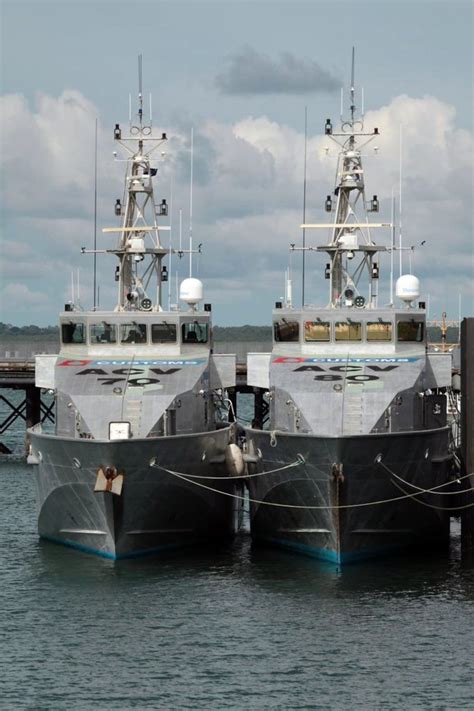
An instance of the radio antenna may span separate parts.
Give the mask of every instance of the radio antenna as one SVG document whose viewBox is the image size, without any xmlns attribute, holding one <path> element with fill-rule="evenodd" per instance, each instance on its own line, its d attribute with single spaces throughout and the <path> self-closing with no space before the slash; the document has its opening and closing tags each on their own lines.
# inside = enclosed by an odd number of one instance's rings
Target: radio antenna
<svg viewBox="0 0 474 711">
<path fill-rule="evenodd" d="M 351 83 L 351 122 L 354 123 L 355 103 L 355 48 L 353 45 L 352 52 L 352 60 Z"/>
<path fill-rule="evenodd" d="M 304 169 L 303 192 L 303 225 L 306 225 L 306 199 L 307 177 L 307 106 L 305 106 L 305 118 L 304 141 Z M 306 231 L 304 226 L 302 232 L 302 306 L 303 308 L 305 304 L 305 259 Z"/>
<path fill-rule="evenodd" d="M 139 109 L 138 113 L 140 122 L 140 125 L 142 123 L 143 107 L 142 81 L 142 56 L 143 55 L 139 54 L 138 59 L 138 72 L 139 94 Z"/>
<path fill-rule="evenodd" d="M 173 175 L 171 175 L 170 186 L 170 230 L 169 253 L 169 260 L 168 269 L 169 273 L 168 290 L 168 310 L 171 310 L 171 301 L 172 279 L 172 255 L 173 221 Z"/>
<path fill-rule="evenodd" d="M 393 293 L 394 271 L 394 262 L 395 240 L 395 201 L 394 192 L 392 186 L 391 197 L 391 220 L 392 224 L 391 235 L 390 265 L 390 305 L 393 306 Z"/>
<path fill-rule="evenodd" d="M 93 269 L 93 309 L 96 310 L 97 302 L 97 159 L 98 137 L 98 120 L 96 117 L 95 124 L 95 141 L 94 164 L 94 246 Z"/>
<path fill-rule="evenodd" d="M 400 124 L 399 145 L 399 250 L 400 254 L 399 259 L 399 275 L 402 276 L 403 268 L 402 253 L 402 124 Z"/>
<path fill-rule="evenodd" d="M 194 133 L 193 131 L 193 127 L 191 127 L 191 154 L 190 177 L 190 218 L 189 227 L 189 276 L 192 277 L 192 259 L 193 239 L 192 230 L 193 208 L 193 157 L 194 149 L 193 144 L 194 140 L 193 137 Z"/>
</svg>

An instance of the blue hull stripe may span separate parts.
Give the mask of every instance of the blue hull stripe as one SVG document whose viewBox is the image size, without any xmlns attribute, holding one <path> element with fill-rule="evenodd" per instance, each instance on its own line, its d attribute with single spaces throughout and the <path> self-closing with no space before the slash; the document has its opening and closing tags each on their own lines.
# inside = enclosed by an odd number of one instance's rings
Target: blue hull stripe
<svg viewBox="0 0 474 711">
<path fill-rule="evenodd" d="M 187 543 L 181 544 L 165 544 L 155 547 L 118 555 L 107 551 L 98 549 L 79 543 L 51 536 L 43 536 L 41 538 L 50 542 L 72 548 L 82 552 L 95 555 L 104 558 L 112 560 L 118 560 L 134 558 L 150 555 L 158 552 L 185 547 L 192 544 Z"/>
<path fill-rule="evenodd" d="M 337 564 L 349 563 L 381 556 L 384 552 L 400 550 L 407 546 L 401 545 L 397 545 L 387 546 L 359 551 L 339 553 L 330 549 L 313 546 L 306 544 L 277 538 L 260 536 L 259 539 L 277 546 L 297 551 L 306 555 L 325 561 Z"/>
</svg>

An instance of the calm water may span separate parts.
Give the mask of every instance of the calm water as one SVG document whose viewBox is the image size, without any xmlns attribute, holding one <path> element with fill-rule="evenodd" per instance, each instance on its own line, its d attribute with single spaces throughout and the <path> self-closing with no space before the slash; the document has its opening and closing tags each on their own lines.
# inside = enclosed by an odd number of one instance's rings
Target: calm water
<svg viewBox="0 0 474 711">
<path fill-rule="evenodd" d="M 405 558 L 347 567 L 342 571 L 310 559 L 264 549 L 253 549 L 245 532 L 227 547 L 168 554 L 152 558 L 114 563 L 39 541 L 35 532 L 34 469 L 10 457 L 0 462 L 0 709 L 56 710 L 131 709 L 474 709 L 474 571 L 460 565 L 459 535 L 455 529 L 450 552 L 439 558 Z M 15 442 L 21 446 L 21 432 Z"/>
</svg>

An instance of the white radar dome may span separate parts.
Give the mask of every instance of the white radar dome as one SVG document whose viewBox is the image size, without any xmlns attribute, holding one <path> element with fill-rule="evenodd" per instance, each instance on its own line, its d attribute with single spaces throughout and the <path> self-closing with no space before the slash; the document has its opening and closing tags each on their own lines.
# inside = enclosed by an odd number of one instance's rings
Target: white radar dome
<svg viewBox="0 0 474 711">
<path fill-rule="evenodd" d="M 410 303 L 418 298 L 420 294 L 420 283 L 418 278 L 413 275 L 407 274 L 398 278 L 396 284 L 396 296 L 405 302 Z"/>
<path fill-rule="evenodd" d="M 182 281 L 180 287 L 180 300 L 181 300 L 190 305 L 195 305 L 203 299 L 203 284 L 199 279 L 193 278 L 187 278 Z"/>
</svg>

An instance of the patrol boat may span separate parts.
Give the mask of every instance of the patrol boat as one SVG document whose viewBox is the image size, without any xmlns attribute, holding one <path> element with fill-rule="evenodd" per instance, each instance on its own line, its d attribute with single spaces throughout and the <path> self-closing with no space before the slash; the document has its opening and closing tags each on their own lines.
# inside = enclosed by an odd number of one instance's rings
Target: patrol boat
<svg viewBox="0 0 474 711">
<path fill-rule="evenodd" d="M 140 88 L 137 120 L 129 126 L 128 136 L 116 123 L 113 139 L 128 155 L 123 199 L 116 199 L 115 214 L 120 224 L 103 231 L 119 240 L 115 247 L 103 251 L 119 259 L 115 272 L 117 302 L 114 310 L 84 310 L 70 302 L 60 315 L 60 350 L 58 355 L 36 357 L 36 385 L 54 392 L 56 403 L 55 434 L 44 433 L 38 425 L 31 432 L 32 459 L 37 462 L 38 531 L 42 538 L 115 559 L 206 541 L 218 541 L 234 532 L 238 515 L 232 498 L 193 484 L 194 480 L 220 478 L 213 488 L 228 493 L 235 492 L 234 481 L 227 479 L 226 453 L 234 439 L 234 425 L 228 421 L 224 388 L 235 385 L 235 357 L 212 354 L 211 305 L 198 306 L 204 295 L 202 282 L 190 277 L 181 282 L 180 299 L 188 305 L 183 309 L 165 307 L 163 285 L 168 279 L 168 269 L 164 262 L 174 250 L 163 245 L 163 234 L 171 228 L 158 224 L 169 213 L 166 199 L 155 202 L 153 183 L 158 168 L 154 156 L 168 139 L 165 133 L 155 135 L 151 122 L 144 123 L 140 73 Z"/>
<path fill-rule="evenodd" d="M 248 354 L 248 384 L 266 389 L 269 400 L 269 430 L 246 428 L 246 458 L 249 463 L 251 537 L 340 564 L 417 544 L 426 545 L 447 540 L 449 520 L 442 504 L 451 458 L 446 413 L 446 397 L 438 391 L 451 385 L 451 354 L 427 353 L 425 304 L 419 301 L 419 280 L 411 274 L 403 274 L 396 283 L 397 305 L 378 306 L 379 253 L 394 252 L 394 236 L 385 247 L 373 237 L 393 224 L 369 221 L 369 214 L 379 212 L 379 197 L 366 198 L 362 150 L 380 134 L 378 128 L 365 130 L 363 116 L 357 117 L 352 79 L 350 117 L 335 131 L 329 118 L 325 125 L 325 137 L 339 147 L 335 189 L 325 200 L 325 210 L 335 215 L 329 223 L 301 225 L 306 229 L 328 229 L 329 239 L 324 245 L 305 249 L 328 254 L 324 275 L 329 283 L 329 303 L 322 307 L 306 305 L 294 309 L 290 298 L 277 303 L 273 315 L 273 347 L 271 355 Z"/>
</svg>

